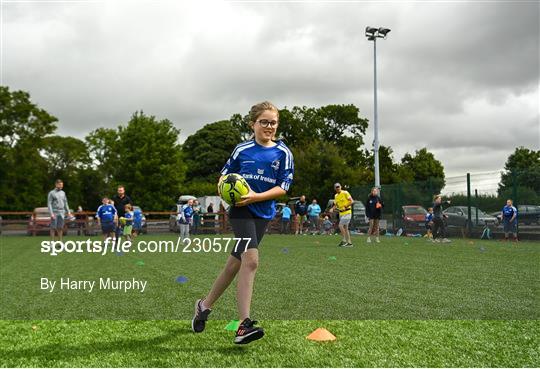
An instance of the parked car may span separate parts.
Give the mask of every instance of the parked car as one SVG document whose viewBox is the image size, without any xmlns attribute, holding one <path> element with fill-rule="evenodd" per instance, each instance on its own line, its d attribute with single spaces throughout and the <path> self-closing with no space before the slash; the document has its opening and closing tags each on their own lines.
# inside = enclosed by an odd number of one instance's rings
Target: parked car
<svg viewBox="0 0 540 369">
<path fill-rule="evenodd" d="M 51 217 L 49 211 L 47 207 L 39 207 L 34 209 L 33 214 L 30 218 L 28 223 L 27 230 L 27 235 L 40 234 L 50 234 Z M 67 224 L 64 224 L 64 228 L 63 233 L 65 236 L 67 233 Z"/>
<path fill-rule="evenodd" d="M 463 227 L 467 226 L 468 217 L 468 213 L 467 206 L 452 206 L 443 211 L 446 216 L 447 214 L 447 224 L 450 226 Z M 477 208 L 473 206 L 471 209 L 471 221 L 473 226 L 477 226 L 492 225 L 494 226 L 498 224 L 497 218 L 487 214 L 478 208 L 478 224 L 476 221 Z"/>
<path fill-rule="evenodd" d="M 402 219 L 404 229 L 409 229 L 420 228 L 424 229 L 425 225 L 425 217 L 428 212 L 425 208 L 419 205 L 406 205 L 402 207 L 402 214 L 403 212 Z"/>
<path fill-rule="evenodd" d="M 540 225 L 540 206 L 536 205 L 518 205 L 517 209 L 518 211 L 518 219 L 519 223 L 523 224 L 528 225 L 536 223 L 536 224 Z M 497 218 L 498 223 L 502 223 L 502 210 L 497 212 L 491 213 L 491 215 Z"/>
<path fill-rule="evenodd" d="M 366 210 L 364 204 L 360 201 L 354 201 L 352 207 L 352 215 L 350 229 L 356 230 L 360 228 L 365 228 L 369 226 L 369 221 L 365 214 Z"/>
</svg>

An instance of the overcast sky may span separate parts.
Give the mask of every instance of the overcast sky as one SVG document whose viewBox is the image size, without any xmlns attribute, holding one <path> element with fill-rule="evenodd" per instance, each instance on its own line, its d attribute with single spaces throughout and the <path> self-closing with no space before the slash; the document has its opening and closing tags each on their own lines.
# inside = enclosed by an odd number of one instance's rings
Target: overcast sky
<svg viewBox="0 0 540 369">
<path fill-rule="evenodd" d="M 373 115 L 373 44 L 364 38 L 365 25 L 392 28 L 387 40 L 377 42 L 378 62 L 380 142 L 394 148 L 396 161 L 405 153 L 425 146 L 441 160 L 448 176 L 472 172 L 496 171 L 502 168 L 508 155 L 519 145 L 538 150 L 540 145 L 539 100 L 539 2 L 384 2 L 305 2 L 113 1 L 83 2 L 10 1 L 2 3 L 2 84 L 28 91 L 36 103 L 59 118 L 58 133 L 82 138 L 94 128 L 113 127 L 126 122 L 134 111 L 142 109 L 149 114 L 170 119 L 182 131 L 182 140 L 207 123 L 228 118 L 236 112 L 245 114 L 253 103 L 267 99 L 281 107 L 298 105 L 355 104 L 371 122 Z M 370 123 L 365 142 L 371 147 L 373 127 Z"/>
</svg>

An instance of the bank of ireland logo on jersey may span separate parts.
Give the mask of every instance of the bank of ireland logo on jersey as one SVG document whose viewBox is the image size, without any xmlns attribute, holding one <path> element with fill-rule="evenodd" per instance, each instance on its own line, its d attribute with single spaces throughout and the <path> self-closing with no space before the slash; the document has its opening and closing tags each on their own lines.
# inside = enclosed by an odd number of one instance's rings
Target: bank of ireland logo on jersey
<svg viewBox="0 0 540 369">
<path fill-rule="evenodd" d="M 274 160 L 271 165 L 272 169 L 277 170 L 278 170 L 280 165 L 280 161 L 278 160 Z"/>
</svg>

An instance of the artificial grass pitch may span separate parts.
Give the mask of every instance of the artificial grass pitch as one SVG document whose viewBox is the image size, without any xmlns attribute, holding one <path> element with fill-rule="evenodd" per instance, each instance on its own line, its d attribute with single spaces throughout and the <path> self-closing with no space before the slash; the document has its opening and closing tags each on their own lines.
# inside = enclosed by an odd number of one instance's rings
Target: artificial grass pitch
<svg viewBox="0 0 540 369">
<path fill-rule="evenodd" d="M 354 237 L 355 248 L 338 248 L 339 236 L 292 236 L 266 235 L 260 250 L 260 263 L 256 281 L 252 309 L 257 320 L 294 319 L 348 320 L 393 319 L 458 319 L 538 319 L 540 315 L 538 289 L 540 277 L 540 243 L 524 242 L 518 244 L 492 241 L 456 240 L 449 244 L 433 244 L 422 238 L 383 237 L 381 244 L 367 244 L 364 237 Z M 40 252 L 40 243 L 46 237 L 1 237 L 0 242 L 1 285 L 0 319 L 55 319 L 184 320 L 191 319 L 194 301 L 207 293 L 212 283 L 225 264 L 228 252 L 197 252 L 157 253 L 125 252 L 121 254 L 64 253 L 54 256 Z M 228 321 L 236 318 L 235 286 L 224 293 L 212 317 Z M 96 281 L 95 290 L 79 289 L 61 290 L 58 286 L 61 278 Z M 138 289 L 126 290 L 99 289 L 99 279 L 142 281 L 133 284 Z M 157 235 L 140 236 L 139 241 L 175 240 L 177 235 Z M 43 276 L 58 283 L 53 293 L 41 288 L 40 281 Z M 76 241 L 84 238 L 70 237 Z"/>
<path fill-rule="evenodd" d="M 0 237 L 1 314 L 22 313 L 26 320 L 0 320 L 0 366 L 85 367 L 361 367 L 365 366 L 398 367 L 408 366 L 449 367 L 540 367 L 538 301 L 540 243 L 524 242 L 518 244 L 472 240 L 455 240 L 450 244 L 430 244 L 425 239 L 405 238 L 382 238 L 382 243 L 366 245 L 364 237 L 354 237 L 355 248 L 337 249 L 338 238 L 333 236 L 290 236 L 268 235 L 263 242 L 252 308 L 253 318 L 260 321 L 267 334 L 262 340 L 240 348 L 232 343 L 234 332 L 224 329 L 232 319 L 237 319 L 233 285 L 216 305 L 204 333 L 196 335 L 189 330 L 194 300 L 204 295 L 223 266 L 226 257 L 225 253 L 173 254 L 72 255 L 48 256 L 39 254 L 39 244 L 44 237 Z M 100 275 L 135 276 L 148 278 L 149 285 L 144 293 L 107 292 L 103 296 L 92 293 L 70 291 L 60 295 L 38 291 L 38 281 L 27 277 L 24 267 L 52 277 L 76 272 L 89 277 Z M 318 327 L 325 328 L 338 338 L 335 342 L 314 342 L 305 338 Z M 147 235 L 140 239 L 174 239 L 176 235 Z M 35 289 L 31 294 L 16 295 L 26 288 Z M 124 320 L 142 316 L 155 320 Z M 81 320 L 108 317 L 121 320 Z M 62 316 L 77 317 L 73 320 L 63 320 Z"/>
<path fill-rule="evenodd" d="M 234 332 L 224 330 L 227 321 L 209 320 L 206 332 L 197 335 L 190 331 L 190 321 L 0 321 L 0 366 L 5 367 L 538 367 L 540 363 L 539 345 L 540 325 L 538 321 L 301 321 L 264 321 L 265 337 L 244 347 L 232 344 Z M 317 327 L 325 327 L 337 337 L 335 342 L 309 342 L 305 337 Z"/>
</svg>

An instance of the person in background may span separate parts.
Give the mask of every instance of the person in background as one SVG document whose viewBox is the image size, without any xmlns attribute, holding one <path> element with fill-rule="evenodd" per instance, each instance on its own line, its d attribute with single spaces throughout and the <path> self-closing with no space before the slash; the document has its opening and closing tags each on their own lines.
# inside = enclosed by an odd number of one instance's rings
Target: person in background
<svg viewBox="0 0 540 369">
<path fill-rule="evenodd" d="M 60 178 L 55 181 L 55 188 L 48 193 L 47 200 L 47 206 L 51 218 L 50 229 L 50 235 L 53 241 L 55 240 L 55 235 L 62 242 L 65 221 L 66 213 L 69 218 L 71 216 L 66 195 L 63 189 L 63 182 Z"/>
<path fill-rule="evenodd" d="M 305 195 L 302 195 L 299 200 L 295 203 L 295 216 L 297 224 L 296 232 L 295 233 L 296 235 L 301 234 L 303 234 L 303 226 L 306 218 L 307 210 L 307 206 L 306 199 Z"/>
<path fill-rule="evenodd" d="M 193 212 L 194 214 L 193 205 L 193 199 L 189 199 L 186 204 L 182 205 L 179 210 L 178 216 L 178 220 L 180 233 L 181 242 L 184 243 L 186 239 L 189 239 L 190 227 L 193 221 Z"/>
<path fill-rule="evenodd" d="M 369 220 L 369 225 L 367 241 L 369 243 L 371 243 L 371 236 L 375 236 L 375 242 L 380 243 L 379 234 L 379 223 L 382 215 L 382 211 L 384 204 L 380 196 L 379 188 L 373 187 L 366 201 L 365 207 L 365 211 L 366 215 Z"/>
<path fill-rule="evenodd" d="M 141 233 L 142 229 L 142 223 L 143 215 L 140 208 L 139 207 L 135 208 L 134 206 L 133 215 L 133 233 L 132 233 L 134 238 L 136 237 Z"/>
<path fill-rule="evenodd" d="M 132 205 L 130 204 L 126 204 L 125 207 L 125 212 L 124 217 L 120 218 L 121 221 L 123 225 L 122 230 L 122 235 L 127 239 L 125 240 L 131 241 L 132 239 L 133 221 L 134 215 L 132 209 Z"/>
<path fill-rule="evenodd" d="M 425 223 L 426 233 L 425 237 L 432 239 L 433 237 L 433 232 L 432 234 L 433 226 L 433 208 L 431 207 L 428 208 L 428 212 L 425 216 Z"/>
<path fill-rule="evenodd" d="M 512 233 L 514 241 L 518 242 L 517 231 L 517 214 L 518 216 L 517 210 L 513 205 L 513 201 L 509 198 L 502 210 L 502 215 L 504 236 L 504 240 L 507 241 L 509 240 L 509 234 Z"/>
<path fill-rule="evenodd" d="M 193 200 L 193 216 L 192 223 L 191 234 L 198 234 L 198 229 L 200 225 L 201 221 L 201 207 L 199 204 L 198 200 L 194 199 L 196 200 Z"/>
<path fill-rule="evenodd" d="M 210 202 L 207 208 L 207 213 L 210 213 L 206 215 L 205 214 L 204 220 L 205 226 L 208 232 L 212 234 L 215 233 L 215 223 L 216 215 L 212 214 L 214 213 L 214 204 Z"/>
<path fill-rule="evenodd" d="M 281 213 L 282 217 L 281 218 L 281 228 L 280 233 L 283 234 L 289 234 L 290 232 L 290 228 L 292 211 L 288 205 L 287 203 L 282 210 Z"/>
<path fill-rule="evenodd" d="M 332 235 L 333 225 L 328 216 L 325 216 L 322 225 L 323 225 L 324 233 L 327 235 Z"/>
<path fill-rule="evenodd" d="M 85 227 L 86 219 L 87 218 L 83 211 L 83 209 L 81 205 L 80 204 L 77 208 L 75 215 L 77 228 L 77 235 L 84 235 L 84 231 Z"/>
<path fill-rule="evenodd" d="M 348 227 L 350 223 L 352 215 L 352 207 L 353 201 L 352 197 L 348 191 L 342 189 L 340 183 L 335 183 L 334 188 L 336 192 L 334 199 L 334 204 L 330 210 L 332 213 L 334 209 L 337 209 L 339 213 L 339 227 L 342 236 L 342 240 L 338 246 L 341 247 L 353 247 L 352 241 Z"/>
<path fill-rule="evenodd" d="M 309 218 L 310 228 L 310 232 L 314 235 L 318 233 L 319 229 L 319 218 L 321 211 L 321 209 L 316 199 L 313 199 L 311 204 L 308 206 L 307 213 Z"/>
<path fill-rule="evenodd" d="M 433 242 L 444 242 L 442 243 L 452 242 L 446 238 L 446 224 L 445 220 L 446 216 L 443 212 L 443 205 L 449 205 L 451 202 L 448 200 L 443 202 L 442 195 L 435 195 L 434 199 L 433 210 Z"/>
<path fill-rule="evenodd" d="M 116 209 L 113 205 L 110 204 L 108 197 L 103 197 L 102 201 L 102 205 L 99 206 L 96 213 L 96 219 L 99 227 L 101 227 L 104 239 L 105 240 L 108 238 L 113 238 L 118 219 Z"/>
<path fill-rule="evenodd" d="M 125 188 L 122 184 L 117 187 L 117 194 L 111 199 L 114 206 L 115 206 L 118 218 L 124 217 L 125 213 L 125 205 L 129 204 L 133 205 L 132 201 L 130 197 L 125 194 Z M 116 227 L 116 239 L 119 240 L 122 233 L 122 227 Z"/>
</svg>

